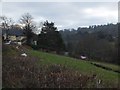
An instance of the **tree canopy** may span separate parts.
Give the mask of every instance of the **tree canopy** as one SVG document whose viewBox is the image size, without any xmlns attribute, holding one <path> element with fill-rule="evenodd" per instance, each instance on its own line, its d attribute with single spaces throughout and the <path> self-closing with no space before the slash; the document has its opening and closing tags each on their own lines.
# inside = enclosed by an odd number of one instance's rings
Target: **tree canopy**
<svg viewBox="0 0 120 90">
<path fill-rule="evenodd" d="M 33 32 L 32 32 L 35 27 L 35 25 L 33 23 L 33 19 L 32 15 L 28 14 L 30 13 L 25 13 L 25 14 L 21 16 L 20 20 L 19 20 L 22 25 L 23 23 L 24 27 L 25 34 L 27 37 L 27 44 L 30 45 L 31 43 L 31 39 L 33 35 Z"/>
<path fill-rule="evenodd" d="M 57 32 L 57 27 L 55 27 L 53 22 L 50 22 L 50 23 L 47 21 L 45 21 L 43 25 L 44 25 L 40 34 L 39 33 L 39 37 L 38 42 L 39 40 L 38 44 L 40 48 L 49 49 L 47 50 L 57 51 L 57 52 L 65 50 L 65 46 L 60 33 L 59 32 L 58 30 Z"/>
</svg>

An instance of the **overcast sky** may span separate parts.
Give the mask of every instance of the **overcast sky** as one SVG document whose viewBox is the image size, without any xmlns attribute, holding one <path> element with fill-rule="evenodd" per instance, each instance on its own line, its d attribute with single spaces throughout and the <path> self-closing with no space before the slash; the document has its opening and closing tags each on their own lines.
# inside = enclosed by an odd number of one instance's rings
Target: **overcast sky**
<svg viewBox="0 0 120 90">
<path fill-rule="evenodd" d="M 34 21 L 35 21 L 38 23 L 42 21 L 48 20 L 54 22 L 55 22 L 55 25 L 59 28 L 57 29 L 71 28 L 75 28 L 75 29 L 81 26 L 81 27 L 85 26 L 101 24 L 113 23 L 117 23 L 118 21 L 118 3 L 116 2 L 83 2 L 85 3 L 81 2 L 55 2 L 57 3 L 53 2 L 3 2 L 2 5 L 2 14 L 12 18 L 17 22 L 21 16 L 23 14 L 28 12 L 29 13 L 34 17 Z"/>
</svg>

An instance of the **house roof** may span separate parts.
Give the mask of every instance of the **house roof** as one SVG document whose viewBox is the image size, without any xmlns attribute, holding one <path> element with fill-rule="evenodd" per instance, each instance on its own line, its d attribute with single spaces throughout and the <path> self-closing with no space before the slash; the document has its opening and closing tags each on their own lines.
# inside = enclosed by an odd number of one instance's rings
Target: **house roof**
<svg viewBox="0 0 120 90">
<path fill-rule="evenodd" d="M 12 28 L 14 29 L 10 29 L 8 30 L 4 29 L 2 30 L 2 34 L 6 34 L 5 33 L 9 35 L 22 36 L 24 36 L 24 31 L 21 29 L 16 29 Z"/>
</svg>

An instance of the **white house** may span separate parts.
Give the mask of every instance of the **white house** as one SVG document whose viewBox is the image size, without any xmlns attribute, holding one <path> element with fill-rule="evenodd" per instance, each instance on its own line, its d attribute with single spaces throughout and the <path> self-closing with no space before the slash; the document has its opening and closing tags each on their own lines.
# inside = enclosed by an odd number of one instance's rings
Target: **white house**
<svg viewBox="0 0 120 90">
<path fill-rule="evenodd" d="M 8 41 L 8 40 L 12 42 L 16 42 L 17 44 L 20 44 L 21 41 L 21 44 L 22 44 L 22 42 L 24 42 L 26 40 L 26 36 L 24 35 L 24 31 L 21 29 L 18 28 L 17 30 L 16 28 L 10 29 L 8 31 L 7 29 L 4 29 L 2 30 L 2 37 L 3 37 L 3 41 L 6 41 L 6 40 Z M 18 42 L 18 43 L 17 42 Z"/>
</svg>

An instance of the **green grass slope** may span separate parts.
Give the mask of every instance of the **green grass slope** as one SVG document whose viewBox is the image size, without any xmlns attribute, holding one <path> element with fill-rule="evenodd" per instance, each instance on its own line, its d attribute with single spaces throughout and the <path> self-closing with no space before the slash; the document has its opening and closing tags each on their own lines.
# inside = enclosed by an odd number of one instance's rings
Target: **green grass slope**
<svg viewBox="0 0 120 90">
<path fill-rule="evenodd" d="M 120 77 L 120 73 L 115 72 L 103 69 L 92 64 L 91 63 L 90 61 L 85 61 L 77 59 L 59 55 L 49 53 L 33 50 L 30 48 L 23 47 L 23 46 L 17 50 L 15 47 L 17 46 L 3 46 L 3 52 L 2 50 L 3 58 L 3 65 L 2 63 L 3 71 L 3 87 L 24 87 L 22 88 L 29 87 L 49 87 L 83 87 L 93 88 L 95 87 L 100 88 L 98 87 L 109 88 L 120 88 L 119 77 Z M 101 64 L 110 68 L 117 69 L 117 66 L 119 69 L 119 66 L 106 63 L 100 63 L 99 61 L 99 64 Z M 21 55 L 22 51 L 26 52 L 28 56 L 26 57 L 21 57 Z M 98 84 L 98 82 L 100 79 L 102 83 Z M 92 77 L 95 76 L 94 78 Z"/>
<path fill-rule="evenodd" d="M 105 87 L 118 87 L 120 74 L 115 72 L 106 70 L 95 66 L 89 63 L 91 62 L 87 61 L 79 60 L 73 58 L 62 56 L 54 54 L 47 53 L 38 51 L 30 50 L 29 49 L 29 54 L 30 54 L 41 59 L 41 60 L 37 62 L 38 65 L 45 64 L 49 65 L 50 64 L 58 64 L 65 65 L 65 66 L 74 70 L 76 70 L 82 73 L 83 74 L 91 76 L 91 75 L 95 75 L 98 77 L 96 78 L 102 80 L 102 81 Z M 118 66 L 112 65 L 112 68 L 116 67 L 115 68 Z M 109 65 L 107 64 L 106 64 L 107 66 Z M 109 67 L 111 66 L 110 64 Z"/>
</svg>

